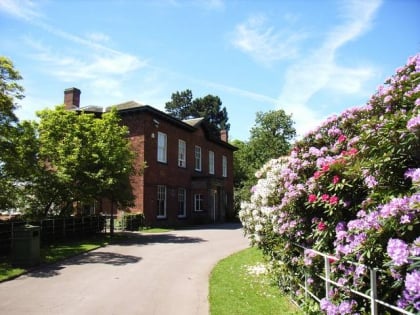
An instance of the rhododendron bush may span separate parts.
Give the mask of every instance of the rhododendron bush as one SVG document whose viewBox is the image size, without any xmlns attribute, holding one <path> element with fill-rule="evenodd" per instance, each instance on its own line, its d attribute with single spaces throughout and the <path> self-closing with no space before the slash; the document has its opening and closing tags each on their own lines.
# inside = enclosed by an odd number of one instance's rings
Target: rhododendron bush
<svg viewBox="0 0 420 315">
<path fill-rule="evenodd" d="M 254 244 L 260 247 L 270 262 L 271 271 L 283 290 L 291 292 L 299 299 L 300 285 L 305 280 L 313 293 L 323 298 L 319 306 L 322 312 L 329 314 L 349 314 L 370 312 L 370 302 L 352 293 L 349 288 L 363 292 L 369 291 L 369 278 L 368 267 L 377 269 L 378 298 L 411 312 L 420 312 L 420 134 L 420 54 L 413 57 L 379 88 L 364 107 L 348 109 L 340 115 L 331 117 L 296 143 L 289 156 L 270 161 L 257 173 L 258 183 L 252 190 L 251 200 L 242 204 L 239 215 L 246 233 Z M 326 298 L 323 281 L 316 277 L 324 268 L 323 258 L 317 252 L 329 253 L 334 280 L 344 287 L 334 287 Z"/>
</svg>

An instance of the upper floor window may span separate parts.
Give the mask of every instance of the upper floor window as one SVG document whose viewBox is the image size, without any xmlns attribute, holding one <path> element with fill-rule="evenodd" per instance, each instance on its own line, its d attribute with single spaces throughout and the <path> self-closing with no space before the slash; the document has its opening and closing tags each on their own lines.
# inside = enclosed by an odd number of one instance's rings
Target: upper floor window
<svg viewBox="0 0 420 315">
<path fill-rule="evenodd" d="M 228 157 L 224 156 L 222 158 L 222 175 L 223 177 L 227 177 L 227 158 Z"/>
<path fill-rule="evenodd" d="M 158 185 L 157 188 L 157 217 L 160 218 L 166 218 L 166 186 L 162 185 Z"/>
<path fill-rule="evenodd" d="M 197 171 L 201 171 L 202 169 L 202 164 L 201 147 L 199 146 L 195 146 L 195 170 Z"/>
<path fill-rule="evenodd" d="M 181 167 L 185 168 L 186 166 L 186 142 L 182 140 L 179 139 L 178 142 L 178 166 Z"/>
<path fill-rule="evenodd" d="M 158 137 L 157 160 L 160 162 L 166 163 L 167 161 L 167 135 L 165 134 L 166 133 L 158 132 Z"/>
<path fill-rule="evenodd" d="M 209 174 L 214 174 L 215 170 L 214 157 L 214 153 L 213 151 L 209 151 Z"/>
</svg>

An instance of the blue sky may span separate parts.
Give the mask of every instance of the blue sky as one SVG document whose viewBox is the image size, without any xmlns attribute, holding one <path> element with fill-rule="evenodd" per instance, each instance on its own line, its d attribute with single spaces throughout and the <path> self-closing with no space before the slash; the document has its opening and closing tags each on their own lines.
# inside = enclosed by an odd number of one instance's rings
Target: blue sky
<svg viewBox="0 0 420 315">
<path fill-rule="evenodd" d="M 379 85 L 410 57 L 420 51 L 420 1 L 414 0 L 277 0 L 225 0 L 159 0 L 155 1 L 115 0 L 64 0 L 60 1 L 0 0 L 0 54 L 10 57 L 24 78 L 21 83 L 25 88 L 26 97 L 17 113 L 20 119 L 35 119 L 35 111 L 63 103 L 63 90 L 72 86 L 81 89 L 81 106 L 93 105 L 106 106 L 132 100 L 164 110 L 164 105 L 174 92 L 191 89 L 195 98 L 210 94 L 219 96 L 227 109 L 231 125 L 230 139 L 248 140 L 250 128 L 254 125 L 256 112 L 283 109 L 292 116 L 299 135 L 303 135 L 329 116 L 337 114 L 350 107 L 364 105 Z"/>
</svg>

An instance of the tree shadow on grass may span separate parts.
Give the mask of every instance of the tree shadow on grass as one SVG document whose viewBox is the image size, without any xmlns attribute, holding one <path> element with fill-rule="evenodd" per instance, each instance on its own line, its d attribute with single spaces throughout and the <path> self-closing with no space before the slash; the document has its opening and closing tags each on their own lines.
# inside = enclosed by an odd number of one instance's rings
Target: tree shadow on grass
<svg viewBox="0 0 420 315">
<path fill-rule="evenodd" d="M 139 262 L 142 258 L 130 255 L 124 255 L 116 253 L 109 252 L 95 251 L 91 251 L 93 252 L 86 253 L 64 260 L 60 262 L 34 269 L 26 274 L 30 277 L 45 278 L 59 275 L 61 270 L 68 266 L 75 265 L 98 264 L 105 264 L 115 266 L 123 266 L 129 264 L 133 264 Z"/>
</svg>

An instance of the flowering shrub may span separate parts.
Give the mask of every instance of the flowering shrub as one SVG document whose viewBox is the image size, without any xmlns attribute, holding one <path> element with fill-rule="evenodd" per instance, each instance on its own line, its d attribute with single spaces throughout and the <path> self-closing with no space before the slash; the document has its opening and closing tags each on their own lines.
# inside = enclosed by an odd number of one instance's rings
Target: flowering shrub
<svg viewBox="0 0 420 315">
<path fill-rule="evenodd" d="M 413 57 L 379 88 L 364 107 L 348 109 L 340 115 L 331 117 L 296 143 L 289 157 L 270 161 L 258 173 L 259 183 L 253 188 L 251 200 L 243 203 L 239 214 L 245 230 L 252 242 L 261 248 L 271 263 L 272 272 L 282 289 L 299 294 L 298 285 L 307 274 L 313 275 L 322 271 L 323 265 L 307 252 L 303 253 L 299 246 L 330 254 L 335 281 L 348 287 L 365 292 L 368 288 L 369 280 L 365 266 L 378 268 L 378 296 L 385 301 L 410 311 L 420 311 L 419 277 L 420 251 L 420 238 L 418 233 L 420 226 L 420 54 Z M 344 314 L 361 313 L 369 309 L 368 302 L 344 289 L 335 288 L 320 304 L 320 309 L 327 314 Z M 323 284 L 311 275 L 309 283 L 312 293 L 324 292 Z M 348 264 L 349 260 L 357 264 Z"/>
</svg>

